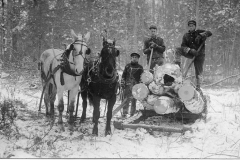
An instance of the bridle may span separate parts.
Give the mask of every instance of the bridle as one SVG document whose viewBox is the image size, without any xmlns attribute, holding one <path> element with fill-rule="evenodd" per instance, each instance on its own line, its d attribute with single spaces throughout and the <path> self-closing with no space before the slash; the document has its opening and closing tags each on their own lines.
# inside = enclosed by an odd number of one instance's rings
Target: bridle
<svg viewBox="0 0 240 160">
<path fill-rule="evenodd" d="M 73 72 L 70 67 L 70 63 L 71 64 L 75 66 L 76 65 L 74 61 L 75 61 L 74 58 L 79 55 L 83 57 L 84 61 L 83 62 L 84 65 L 85 61 L 89 61 L 86 59 L 86 55 L 84 58 L 83 53 L 83 46 L 87 47 L 87 49 L 89 49 L 88 46 L 87 46 L 85 41 L 81 40 L 77 40 L 70 44 L 70 45 L 69 49 L 66 49 L 64 53 L 62 54 L 62 58 L 61 62 L 62 61 L 61 65 L 64 72 L 70 75 L 75 76 L 81 76 L 84 70 L 84 69 L 78 74 L 76 74 L 74 70 Z M 75 54 L 73 53 L 76 49 L 74 48 L 74 44 L 81 44 L 81 51 L 80 49 L 79 53 Z M 73 60 L 73 62 L 69 61 L 69 55 L 71 54 L 72 54 Z M 66 54 L 68 50 L 69 52 L 70 52 L 68 56 L 67 54 Z M 87 53 L 87 50 L 86 51 Z"/>
<path fill-rule="evenodd" d="M 86 41 L 81 40 L 77 40 L 70 45 L 78 44 L 81 44 L 81 49 L 78 54 L 73 54 L 73 52 L 72 53 L 73 58 L 73 62 L 71 62 L 68 60 L 69 63 L 75 65 L 76 65 L 74 62 L 74 57 L 76 57 L 80 55 L 83 57 L 84 61 L 88 59 L 86 59 L 86 54 L 84 58 L 83 54 L 82 49 L 84 45 L 87 49 L 88 47 L 85 42 Z M 75 51 L 76 49 L 73 47 L 72 51 Z"/>
<path fill-rule="evenodd" d="M 105 61 L 107 61 L 110 56 L 112 56 L 115 64 L 116 60 L 113 54 L 114 53 L 109 53 L 107 57 L 105 58 L 104 59 L 102 62 L 103 63 Z M 115 49 L 114 45 L 110 44 L 105 44 L 104 48 L 105 46 L 107 50 L 108 48 L 108 52 L 110 52 L 109 49 Z M 101 56 L 102 58 L 102 55 Z"/>
</svg>

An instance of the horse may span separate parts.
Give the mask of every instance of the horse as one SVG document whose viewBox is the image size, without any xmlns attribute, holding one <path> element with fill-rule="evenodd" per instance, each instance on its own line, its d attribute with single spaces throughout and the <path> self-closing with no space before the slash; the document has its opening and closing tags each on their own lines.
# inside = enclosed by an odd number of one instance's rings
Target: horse
<svg viewBox="0 0 240 160">
<path fill-rule="evenodd" d="M 115 47 L 115 40 L 113 41 L 103 39 L 103 47 L 100 53 L 100 57 L 97 61 L 87 64 L 87 68 L 80 85 L 82 89 L 81 96 L 83 101 L 82 105 L 83 109 L 81 118 L 80 123 L 86 119 L 87 97 L 89 101 L 93 106 L 93 118 L 92 120 L 94 124 L 92 132 L 93 135 L 98 136 L 98 122 L 100 115 L 100 103 L 101 99 L 106 99 L 107 105 L 107 119 L 105 131 L 105 136 L 110 135 L 111 133 L 111 126 L 112 111 L 116 101 L 116 94 L 119 84 L 118 80 L 119 78 L 116 68 L 116 57 L 119 56 L 119 51 Z"/>
<path fill-rule="evenodd" d="M 71 34 L 73 41 L 70 45 L 68 45 L 65 51 L 60 49 L 50 49 L 46 50 L 41 54 L 40 59 L 40 65 L 42 85 L 43 85 L 45 89 L 43 89 L 45 108 L 46 106 L 46 117 L 50 118 L 54 121 L 54 104 L 57 94 L 58 100 L 58 108 L 59 114 L 58 123 L 61 131 L 65 130 L 63 126 L 62 114 L 64 110 L 63 91 L 70 90 L 69 101 L 70 102 L 68 107 L 69 111 L 69 119 L 68 121 L 70 130 L 73 129 L 74 119 L 73 115 L 74 109 L 75 98 L 78 92 L 80 82 L 82 78 L 82 74 L 84 70 L 84 63 L 86 55 L 91 53 L 91 49 L 87 46 L 90 36 L 90 32 L 86 33 L 84 36 L 80 34 L 76 35 L 72 29 Z"/>
</svg>

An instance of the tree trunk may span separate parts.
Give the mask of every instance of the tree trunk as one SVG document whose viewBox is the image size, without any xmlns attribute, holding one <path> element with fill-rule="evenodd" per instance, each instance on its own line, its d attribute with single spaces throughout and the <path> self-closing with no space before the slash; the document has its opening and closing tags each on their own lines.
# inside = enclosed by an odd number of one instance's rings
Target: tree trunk
<svg viewBox="0 0 240 160">
<path fill-rule="evenodd" d="M 201 27 L 200 26 L 199 19 L 199 0 L 197 0 L 196 9 L 196 18 L 197 28 Z"/>
<path fill-rule="evenodd" d="M 137 38 L 138 24 L 138 16 L 139 12 L 138 11 L 137 0 L 135 0 L 133 8 L 134 8 L 134 23 L 133 38 L 133 51 L 138 52 L 138 42 Z"/>
<path fill-rule="evenodd" d="M 152 0 L 152 17 L 151 20 L 152 18 L 152 23 L 155 23 L 155 0 Z"/>
</svg>

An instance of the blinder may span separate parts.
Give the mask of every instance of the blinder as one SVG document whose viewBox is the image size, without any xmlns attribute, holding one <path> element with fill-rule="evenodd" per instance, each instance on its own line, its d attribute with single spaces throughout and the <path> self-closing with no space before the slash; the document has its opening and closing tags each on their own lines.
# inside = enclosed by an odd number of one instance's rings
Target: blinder
<svg viewBox="0 0 240 160">
<path fill-rule="evenodd" d="M 87 56 L 88 55 L 91 53 L 91 49 L 89 47 L 86 52 Z"/>
<path fill-rule="evenodd" d="M 119 56 L 120 52 L 117 48 L 116 50 L 116 54 L 118 55 L 115 56 Z"/>
</svg>

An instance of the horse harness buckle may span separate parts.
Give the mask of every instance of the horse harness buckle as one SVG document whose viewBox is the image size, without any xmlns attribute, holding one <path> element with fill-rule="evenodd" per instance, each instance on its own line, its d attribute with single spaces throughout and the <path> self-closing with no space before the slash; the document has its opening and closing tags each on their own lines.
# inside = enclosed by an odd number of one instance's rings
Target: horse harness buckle
<svg viewBox="0 0 240 160">
<path fill-rule="evenodd" d="M 87 80 L 89 86 L 90 81 L 91 83 L 91 78 L 88 78 Z"/>
</svg>

